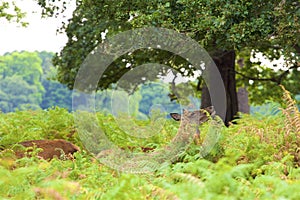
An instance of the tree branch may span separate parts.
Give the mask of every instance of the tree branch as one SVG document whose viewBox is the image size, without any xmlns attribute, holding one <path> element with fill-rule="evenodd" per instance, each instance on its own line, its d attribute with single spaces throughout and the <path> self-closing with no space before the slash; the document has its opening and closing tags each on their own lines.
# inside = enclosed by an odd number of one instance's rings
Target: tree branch
<svg viewBox="0 0 300 200">
<path fill-rule="evenodd" d="M 266 81 L 269 81 L 276 82 L 276 78 L 272 77 L 274 78 L 261 78 L 248 76 L 242 73 L 235 70 L 235 73 L 242 76 L 244 78 L 250 80 Z"/>
<path fill-rule="evenodd" d="M 248 79 L 249 80 L 265 81 L 269 81 L 277 83 L 278 85 L 281 84 L 282 80 L 289 74 L 291 69 L 294 69 L 299 67 L 298 65 L 294 65 L 287 70 L 283 72 L 279 75 L 277 77 L 265 78 L 251 77 L 244 74 L 235 70 L 235 73 L 240 75 L 244 78 Z"/>
</svg>

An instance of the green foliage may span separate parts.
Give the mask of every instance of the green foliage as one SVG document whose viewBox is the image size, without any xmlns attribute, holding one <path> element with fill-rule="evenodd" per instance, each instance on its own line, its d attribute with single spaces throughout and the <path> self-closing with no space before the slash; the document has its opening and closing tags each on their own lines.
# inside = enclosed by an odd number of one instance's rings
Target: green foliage
<svg viewBox="0 0 300 200">
<path fill-rule="evenodd" d="M 11 22 L 15 22 L 20 24 L 23 26 L 27 26 L 28 24 L 27 22 L 23 21 L 23 19 L 26 15 L 26 13 L 21 10 L 16 4 L 15 1 L 1 1 L 0 4 L 0 18 L 4 18 L 8 21 Z"/>
<path fill-rule="evenodd" d="M 0 57 L 0 77 L 1 81 L 0 98 L 0 108 L 2 112 L 9 112 L 14 111 L 17 109 L 21 110 L 28 109 L 36 109 L 40 108 L 45 109 L 55 106 L 58 106 L 66 108 L 70 111 L 71 110 L 72 100 L 71 96 L 72 92 L 65 86 L 59 83 L 55 78 L 58 70 L 52 65 L 52 58 L 54 54 L 50 52 L 29 52 L 23 51 L 21 52 L 17 52 L 7 53 Z"/>
<path fill-rule="evenodd" d="M 98 112 L 97 117 L 100 127 L 104 130 L 105 134 L 109 137 L 109 139 L 119 146 L 126 148 L 129 146 L 135 146 L 133 147 L 140 146 L 145 147 L 154 145 L 154 147 L 158 146 L 163 145 L 172 138 L 175 134 L 176 129 L 174 129 L 174 122 L 170 121 L 166 121 L 163 126 L 167 125 L 166 128 L 162 129 L 162 134 L 154 134 L 153 132 L 157 126 L 155 124 L 151 124 L 150 120 L 145 121 L 135 120 L 124 115 L 118 116 L 125 119 L 116 118 L 111 115 L 104 115 Z M 126 129 L 125 122 L 133 127 L 131 123 L 135 123 L 136 126 L 139 126 L 139 130 L 142 130 L 145 135 L 154 135 L 148 138 L 139 137 L 140 132 L 136 132 L 135 130 Z M 147 126 L 151 126 L 150 130 L 147 131 Z M 158 123 L 158 127 L 162 127 Z M 156 130 L 160 132 L 160 129 Z M 158 122 L 160 121 L 155 121 Z"/>
<path fill-rule="evenodd" d="M 73 119 L 71 114 L 67 110 L 59 108 L 48 109 L 50 110 L 28 111 L 19 111 L 7 114 L 1 113 L 0 118 L 1 124 L 0 137 L 1 141 L 1 145 L 7 145 L 12 144 L 26 140 L 39 139 L 47 138 L 52 139 L 56 138 L 59 139 L 68 139 L 72 141 L 75 140 L 74 131 Z"/>
<path fill-rule="evenodd" d="M 282 63 L 274 62 L 274 66 L 271 67 L 261 63 L 260 59 L 264 60 L 269 59 L 273 62 L 273 58 L 272 56 L 268 57 L 268 55 L 263 55 L 262 54 L 263 58 L 259 58 L 255 55 L 256 51 L 246 49 L 238 55 L 237 60 L 236 68 L 238 72 L 237 77 L 237 83 L 238 87 L 246 87 L 249 92 L 249 95 L 251 104 L 261 105 L 269 101 L 276 102 L 282 102 L 281 93 L 281 89 L 279 86 L 280 83 L 286 87 L 292 94 L 293 97 L 299 93 L 299 85 L 295 83 L 299 80 L 300 72 L 295 67 L 298 65 L 290 63 L 288 59 Z M 278 50 L 274 50 L 274 52 L 269 52 L 274 54 L 275 59 L 283 55 L 283 52 Z M 292 68 L 288 70 L 287 64 Z M 252 61 L 250 61 L 250 57 L 252 57 Z"/>
<path fill-rule="evenodd" d="M 72 91 L 71 91 L 66 87 L 57 81 L 53 80 L 49 80 L 43 79 L 43 81 L 42 82 L 45 89 L 45 93 L 44 93 L 41 104 L 41 108 L 46 109 L 56 106 L 62 107 L 68 109 L 70 112 L 72 109 Z"/>
<path fill-rule="evenodd" d="M 22 110 L 30 108 L 31 109 L 35 109 L 39 108 L 39 104 L 41 101 L 41 94 L 39 93 L 39 89 L 35 85 L 31 85 L 29 84 L 19 76 L 15 75 L 17 76 L 8 77 L 4 79 L 1 80 L 0 84 L 2 91 L 1 90 L 2 97 L 0 97 L 1 103 L 1 109 L 3 112 L 7 112 L 12 111 L 18 109 Z"/>
<path fill-rule="evenodd" d="M 45 90 L 45 92 L 42 98 L 42 100 L 41 105 L 40 103 L 41 108 L 46 109 L 51 107 L 56 106 L 62 107 L 68 109 L 70 112 L 72 109 L 72 91 L 71 91 L 65 86 L 60 83 L 56 80 L 57 70 L 52 63 L 52 59 L 54 54 L 55 53 L 42 51 L 37 53 L 42 60 L 43 75 L 41 81 Z"/>
<path fill-rule="evenodd" d="M 140 1 L 129 2 L 125 1 L 112 2 L 108 1 L 96 1 L 86 0 L 77 2 L 77 6 L 73 16 L 68 25 L 63 28 L 68 35 L 69 41 L 62 51 L 54 57 L 54 65 L 59 67 L 58 80 L 72 88 L 79 67 L 88 54 L 99 44 L 104 41 L 100 33 L 107 32 L 106 38 L 121 32 L 135 28 L 152 26 L 169 28 L 189 36 L 195 40 L 207 50 L 211 56 L 220 57 L 218 51 L 233 50 L 239 55 L 243 54 L 244 61 L 247 63 L 243 69 L 237 69 L 245 76 L 238 76 L 240 85 L 249 86 L 251 100 L 255 103 L 263 104 L 265 100 L 277 100 L 281 90 L 276 87 L 279 83 L 283 84 L 294 94 L 299 93 L 299 85 L 294 82 L 299 79 L 299 73 L 296 69 L 299 65 L 299 23 L 299 2 L 294 0 L 286 1 L 250 1 L 246 0 L 236 1 L 204 0 Z M 162 63 L 177 69 L 185 69 L 185 73 L 190 70 L 187 62 L 167 52 L 156 50 L 149 51 L 145 50 L 133 51 L 131 55 L 125 55 L 121 58 L 116 60 L 108 69 L 106 75 L 97 86 L 102 89 L 110 88 L 111 83 L 115 83 L 130 69 L 126 69 L 123 59 L 130 63 L 132 68 L 148 62 Z M 262 52 L 270 59 L 279 58 L 280 54 L 285 56 L 287 69 L 281 70 L 276 72 L 257 63 L 251 64 L 250 59 L 250 54 L 252 50 L 256 52 Z M 43 0 L 39 3 L 43 8 L 55 11 L 57 8 L 47 1 Z M 254 84 L 249 84 L 249 80 L 255 80 Z"/>
<path fill-rule="evenodd" d="M 274 115 L 244 115 L 228 128 L 222 128 L 218 142 L 206 157 L 198 158 L 199 146 L 192 144 L 176 163 L 164 164 L 153 174 L 128 174 L 115 171 L 98 162 L 90 153 L 86 152 L 75 130 L 72 114 L 63 109 L 57 108 L 46 111 L 19 111 L 15 113 L 0 114 L 0 143 L 2 148 L 8 148 L 0 153 L 0 194 L 1 198 L 50 199 L 56 198 L 77 199 L 211 199 L 299 199 L 300 197 L 297 191 L 300 186 L 299 154 L 299 133 L 293 124 L 297 123 L 299 112 L 293 109 L 294 104 L 289 100 L 289 95 L 285 93 L 287 106 L 280 112 Z M 9 149 L 11 145 L 24 140 L 44 138 L 64 138 L 81 147 L 81 152 L 75 153 L 76 159 L 63 161 L 56 159 L 49 161 L 40 160 L 36 157 L 15 159 L 11 150 Z M 164 148 L 176 133 L 179 124 L 174 121 L 167 120 L 163 128 L 153 137 L 142 140 L 127 135 L 117 123 L 117 118 L 107 115 L 97 113 L 98 122 L 111 141 L 120 147 L 135 146 L 152 146 L 159 149 Z M 201 134 L 202 140 L 207 136 L 209 128 L 208 124 L 201 126 Z M 139 125 L 147 125 L 147 121 L 135 120 Z"/>
<path fill-rule="evenodd" d="M 18 109 L 27 109 L 25 108 L 37 109 L 42 101 L 42 97 L 44 92 L 44 88 L 41 82 L 42 73 L 43 73 L 41 64 L 42 62 L 37 53 L 23 52 L 15 52 L 11 53 L 8 53 L 0 57 L 1 62 L 0 63 L 1 91 L 1 110 L 5 112 L 9 112 Z"/>
<path fill-rule="evenodd" d="M 24 51 L 22 52 L 18 52 L 8 53 L 3 56 L 0 57 L 1 61 L 1 77 L 4 78 L 14 75 L 16 75 L 20 76 L 29 84 L 35 85 L 40 89 L 42 89 L 42 86 L 40 82 L 41 77 L 43 73 L 42 65 L 42 61 L 41 59 L 36 52 L 33 53 Z"/>
</svg>

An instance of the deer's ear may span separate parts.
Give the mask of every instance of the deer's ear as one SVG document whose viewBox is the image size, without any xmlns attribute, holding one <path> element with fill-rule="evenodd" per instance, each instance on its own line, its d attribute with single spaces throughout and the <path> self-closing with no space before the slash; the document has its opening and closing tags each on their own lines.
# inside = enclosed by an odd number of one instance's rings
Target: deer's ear
<svg viewBox="0 0 300 200">
<path fill-rule="evenodd" d="M 212 116 L 213 116 L 217 113 L 216 112 L 214 108 L 214 106 L 210 106 L 204 109 Z"/>
<path fill-rule="evenodd" d="M 179 121 L 181 120 L 181 115 L 177 113 L 170 113 L 170 115 L 174 120 Z"/>
</svg>

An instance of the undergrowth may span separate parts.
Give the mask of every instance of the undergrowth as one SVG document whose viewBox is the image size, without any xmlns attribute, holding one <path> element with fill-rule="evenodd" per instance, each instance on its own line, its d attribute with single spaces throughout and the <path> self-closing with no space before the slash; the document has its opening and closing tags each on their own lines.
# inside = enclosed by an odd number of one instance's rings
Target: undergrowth
<svg viewBox="0 0 300 200">
<path fill-rule="evenodd" d="M 210 152 L 203 159 L 199 154 L 201 148 L 194 144 L 190 145 L 185 153 L 180 156 L 176 162 L 163 164 L 156 172 L 148 174 L 133 174 L 116 171 L 100 163 L 84 148 L 76 131 L 72 114 L 61 108 L 55 108 L 44 111 L 21 111 L 5 114 L 0 112 L 0 145 L 5 150 L 0 153 L 0 199 L 296 199 L 300 199 L 300 163 L 299 159 L 300 149 L 299 141 L 300 127 L 299 111 L 287 90 L 283 94 L 286 103 L 277 114 L 265 116 L 244 114 L 231 126 L 221 128 L 218 141 Z M 25 140 L 40 139 L 54 139 L 57 138 L 66 139 L 81 147 L 82 151 L 75 153 L 76 159 L 63 161 L 56 159 L 49 161 L 41 160 L 36 157 L 16 159 L 12 156 L 11 145 Z M 98 113 L 98 122 L 110 140 L 121 147 L 136 146 L 150 146 L 159 149 L 168 143 L 176 133 L 179 126 L 176 122 L 167 120 L 160 132 L 146 140 L 128 135 L 121 129 L 111 116 L 106 116 Z M 209 126 L 204 124 L 201 128 L 202 139 L 207 136 Z"/>
</svg>

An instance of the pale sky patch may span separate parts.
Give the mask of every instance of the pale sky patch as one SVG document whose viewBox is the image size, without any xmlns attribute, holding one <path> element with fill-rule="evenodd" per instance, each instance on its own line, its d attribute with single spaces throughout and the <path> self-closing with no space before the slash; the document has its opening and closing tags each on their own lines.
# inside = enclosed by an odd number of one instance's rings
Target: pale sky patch
<svg viewBox="0 0 300 200">
<path fill-rule="evenodd" d="M 22 27 L 15 23 L 9 23 L 4 19 L 0 19 L 0 56 L 7 52 L 27 50 L 25 51 L 46 51 L 57 52 L 61 50 L 65 45 L 67 41 L 67 37 L 65 34 L 61 34 L 57 33 L 57 29 L 62 26 L 62 21 L 67 22 L 67 19 L 71 18 L 73 11 L 75 7 L 74 1 L 71 1 L 65 14 L 64 13 L 65 17 L 62 15 L 57 18 L 41 18 L 41 10 L 36 1 L 30 0 L 15 0 L 16 4 L 24 11 L 27 12 L 26 18 L 22 21 L 30 22 L 29 23 L 28 27 Z"/>
</svg>

